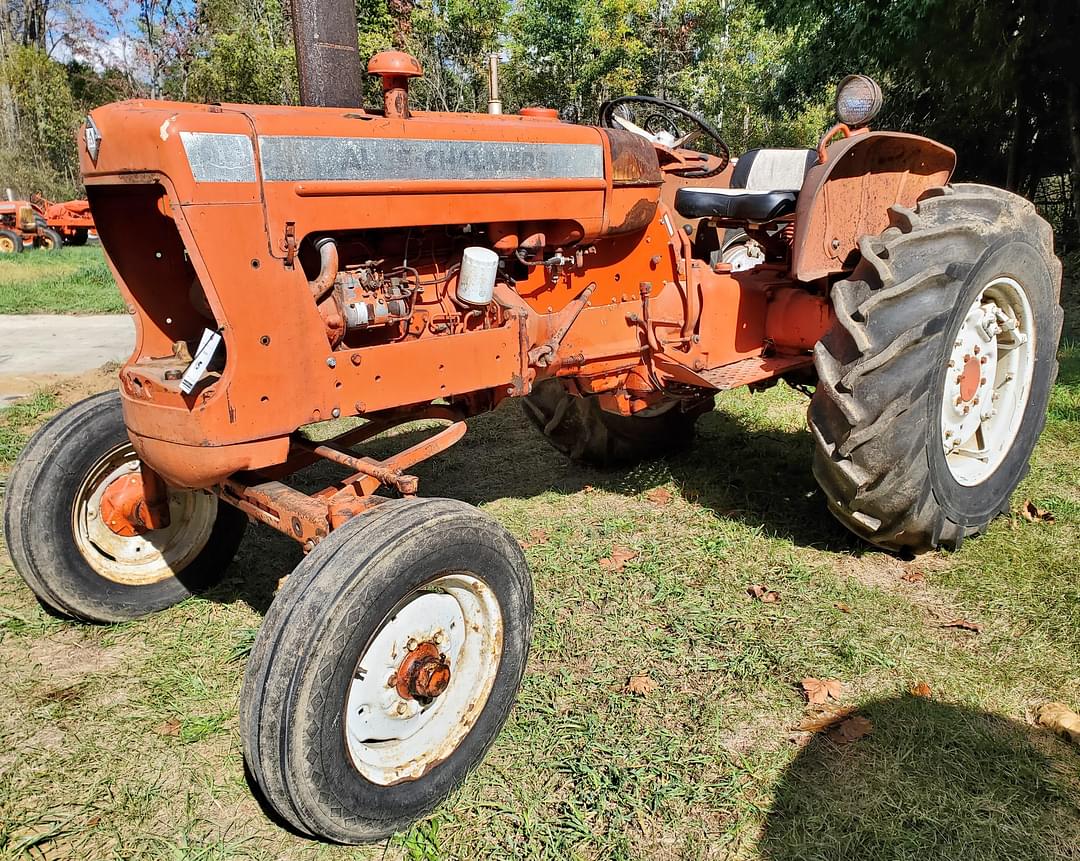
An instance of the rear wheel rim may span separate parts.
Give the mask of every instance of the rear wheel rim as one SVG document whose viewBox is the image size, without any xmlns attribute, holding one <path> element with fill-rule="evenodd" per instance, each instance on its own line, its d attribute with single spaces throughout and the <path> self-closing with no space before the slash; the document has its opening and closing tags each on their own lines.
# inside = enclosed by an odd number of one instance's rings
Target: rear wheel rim
<svg viewBox="0 0 1080 861">
<path fill-rule="evenodd" d="M 343 720 L 347 752 L 354 768 L 371 783 L 386 786 L 418 779 L 456 750 L 482 713 L 498 673 L 504 635 L 501 607 L 491 587 L 468 572 L 443 573 L 403 599 L 379 626 L 359 658 L 346 699 Z M 450 682 L 441 694 L 429 700 L 400 696 L 396 685 L 404 657 L 426 642 L 435 644 L 450 667 Z"/>
<path fill-rule="evenodd" d="M 943 452 L 951 475 L 960 485 L 971 487 L 985 482 L 1004 462 L 1020 430 L 1033 381 L 1036 332 L 1031 304 L 1021 284 L 1013 278 L 1002 276 L 990 281 L 979 293 L 963 317 L 949 353 L 940 413 Z"/>
<path fill-rule="evenodd" d="M 15 248 L 14 242 L 8 237 L 4 236 L 0 236 L 0 253 L 13 253 Z"/>
<path fill-rule="evenodd" d="M 100 515 L 102 498 L 107 488 L 115 481 L 137 473 L 141 463 L 131 444 L 126 442 L 107 451 L 92 467 L 76 492 L 72 514 L 72 526 L 76 544 L 84 559 L 97 574 L 110 581 L 126 586 L 146 586 L 173 578 L 187 567 L 208 544 L 216 519 L 218 499 L 208 492 L 167 489 L 171 524 L 164 529 L 152 530 L 132 536 L 123 536 L 109 528 Z"/>
</svg>

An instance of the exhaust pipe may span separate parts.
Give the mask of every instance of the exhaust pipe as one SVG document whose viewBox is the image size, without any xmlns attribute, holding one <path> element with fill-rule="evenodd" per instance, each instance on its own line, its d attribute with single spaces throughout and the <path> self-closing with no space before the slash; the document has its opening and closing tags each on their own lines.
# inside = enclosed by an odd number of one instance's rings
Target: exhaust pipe
<svg viewBox="0 0 1080 861">
<path fill-rule="evenodd" d="M 488 113 L 494 115 L 502 114 L 502 104 L 499 93 L 498 67 L 499 63 L 499 55 L 494 53 L 489 55 L 489 92 Z"/>
<path fill-rule="evenodd" d="M 333 107 L 358 107 L 362 104 L 363 94 L 355 5 L 351 0 L 291 0 L 293 27 L 301 100 L 302 105 Z"/>
</svg>

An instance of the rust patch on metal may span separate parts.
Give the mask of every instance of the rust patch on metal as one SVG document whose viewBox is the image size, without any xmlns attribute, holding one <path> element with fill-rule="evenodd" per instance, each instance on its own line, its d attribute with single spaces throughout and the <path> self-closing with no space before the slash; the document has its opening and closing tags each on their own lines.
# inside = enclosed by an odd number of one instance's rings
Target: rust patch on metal
<svg viewBox="0 0 1080 861">
<path fill-rule="evenodd" d="M 656 151 L 652 144 L 640 136 L 628 131 L 617 129 L 602 129 L 609 141 L 611 156 L 611 178 L 613 187 L 638 186 L 658 187 L 664 184 Z"/>
<path fill-rule="evenodd" d="M 424 642 L 408 653 L 401 664 L 395 676 L 395 685 L 398 695 L 404 699 L 433 699 L 445 691 L 450 681 L 450 667 L 446 658 L 433 642 Z"/>
</svg>

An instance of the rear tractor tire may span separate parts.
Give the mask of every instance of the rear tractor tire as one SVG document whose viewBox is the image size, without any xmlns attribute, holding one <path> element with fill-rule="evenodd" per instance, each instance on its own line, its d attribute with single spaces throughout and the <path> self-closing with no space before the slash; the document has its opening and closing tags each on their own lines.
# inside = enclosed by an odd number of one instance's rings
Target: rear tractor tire
<svg viewBox="0 0 1080 861">
<path fill-rule="evenodd" d="M 64 410 L 44 425 L 30 440 L 16 462 L 7 482 L 4 517 L 6 541 L 15 568 L 42 604 L 63 615 L 94 622 L 111 623 L 131 620 L 169 607 L 216 582 L 230 563 L 241 541 L 247 522 L 246 516 L 208 492 L 168 489 L 171 524 L 162 530 L 118 531 L 108 523 L 106 495 L 138 476 L 140 463 L 131 445 L 122 417 L 119 392 L 108 392 L 91 397 Z"/>
<path fill-rule="evenodd" d="M 14 231 L 6 229 L 0 229 L 0 254 L 14 254 L 23 252 L 24 245 L 20 234 Z"/>
<path fill-rule="evenodd" d="M 570 394 L 558 379 L 540 381 L 522 401 L 526 415 L 553 446 L 574 460 L 598 467 L 608 467 L 634 463 L 659 456 L 688 447 L 693 442 L 695 421 L 713 405 L 709 398 L 685 410 L 680 402 L 665 404 L 661 411 L 646 415 L 622 416 L 601 409 L 598 399 Z"/>
<path fill-rule="evenodd" d="M 245 673 L 240 703 L 240 722 L 246 763 L 267 802 L 296 830 L 347 845 L 380 840 L 402 830 L 437 806 L 483 757 L 504 724 L 520 686 L 528 654 L 532 626 L 533 590 L 520 546 L 504 528 L 476 509 L 452 499 L 392 499 L 334 529 L 295 569 L 271 605 L 258 634 Z"/>
<path fill-rule="evenodd" d="M 1024 475 L 1043 423 L 1057 370 L 1056 353 L 1063 319 L 1059 303 L 1061 265 L 1054 255 L 1052 229 L 1026 200 L 993 187 L 962 184 L 928 191 L 914 211 L 895 205 L 890 211 L 891 226 L 878 237 L 864 237 L 860 244 L 861 259 L 849 279 L 836 283 L 831 294 L 837 322 L 815 349 L 819 382 L 809 409 L 809 422 L 816 441 L 814 472 L 836 517 L 859 536 L 885 549 L 917 553 L 940 547 L 956 550 L 965 538 L 983 532 L 994 517 L 1009 510 L 1009 498 Z"/>
</svg>

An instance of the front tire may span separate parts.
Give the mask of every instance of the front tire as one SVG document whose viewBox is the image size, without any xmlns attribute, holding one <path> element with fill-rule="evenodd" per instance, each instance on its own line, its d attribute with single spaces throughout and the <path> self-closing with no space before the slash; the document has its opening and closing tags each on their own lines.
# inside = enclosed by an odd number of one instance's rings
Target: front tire
<svg viewBox="0 0 1080 861">
<path fill-rule="evenodd" d="M 695 423 L 698 417 L 712 405 L 712 400 L 702 401 L 686 411 L 679 402 L 664 404 L 665 410 L 651 415 L 624 416 L 613 414 L 602 409 L 597 398 L 572 395 L 557 378 L 540 381 L 522 401 L 526 415 L 554 447 L 576 461 L 599 467 L 609 467 L 634 463 L 688 447 L 693 441 Z"/>
<path fill-rule="evenodd" d="M 246 668 L 241 697 L 241 729 L 247 766 L 269 804 L 297 830 L 341 843 L 361 843 L 384 839 L 434 809 L 483 757 L 505 722 L 522 679 L 531 636 L 533 605 L 531 580 L 520 547 L 509 533 L 475 508 L 449 499 L 414 499 L 384 501 L 373 512 L 353 518 L 320 543 L 289 577 L 268 611 Z M 424 686 L 445 669 L 442 689 Z"/>
<path fill-rule="evenodd" d="M 124 426 L 118 391 L 91 396 L 59 413 L 35 433 L 18 458 L 7 483 L 4 518 L 7 545 L 15 568 L 40 601 L 56 612 L 86 621 L 108 623 L 132 620 L 171 606 L 219 580 L 238 548 L 246 526 L 246 516 L 205 491 L 168 490 L 172 523 L 165 529 L 119 534 L 107 525 L 101 503 L 109 486 L 138 475 L 139 463 Z"/>
<path fill-rule="evenodd" d="M 59 252 L 63 246 L 63 240 L 59 232 L 47 227 L 39 227 L 38 232 L 38 247 L 45 251 L 54 252 Z"/>
<path fill-rule="evenodd" d="M 6 229 L 0 229 L 0 254 L 15 254 L 20 253 L 24 250 L 24 245 L 20 234 L 14 231 Z"/>
<path fill-rule="evenodd" d="M 960 184 L 927 192 L 914 212 L 896 205 L 890 211 L 892 225 L 879 237 L 865 237 L 860 244 L 862 258 L 849 279 L 837 283 L 831 291 L 837 322 L 814 351 L 819 380 L 808 414 L 816 442 L 814 473 L 836 518 L 859 536 L 885 549 L 919 553 L 938 547 L 957 549 L 965 538 L 983 531 L 995 516 L 1008 511 L 1010 496 L 1028 470 L 1028 461 L 1044 422 L 1051 388 L 1057 372 L 1056 352 L 1063 319 L 1059 301 L 1061 266 L 1053 253 L 1052 230 L 1029 202 L 1007 192 L 986 186 Z"/>
</svg>

